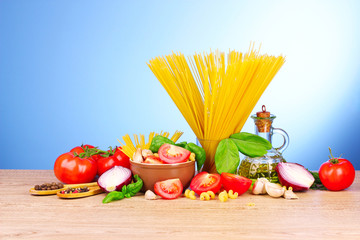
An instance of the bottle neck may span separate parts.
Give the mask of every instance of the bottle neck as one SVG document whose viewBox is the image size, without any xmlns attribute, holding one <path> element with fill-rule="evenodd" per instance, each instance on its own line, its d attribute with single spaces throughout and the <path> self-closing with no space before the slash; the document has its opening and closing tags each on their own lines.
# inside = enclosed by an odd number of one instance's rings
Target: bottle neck
<svg viewBox="0 0 360 240">
<path fill-rule="evenodd" d="M 257 130 L 256 126 L 255 129 L 256 135 L 257 135 L 267 140 L 271 143 L 272 143 L 271 138 L 270 132 L 261 132 L 257 131 Z"/>
</svg>

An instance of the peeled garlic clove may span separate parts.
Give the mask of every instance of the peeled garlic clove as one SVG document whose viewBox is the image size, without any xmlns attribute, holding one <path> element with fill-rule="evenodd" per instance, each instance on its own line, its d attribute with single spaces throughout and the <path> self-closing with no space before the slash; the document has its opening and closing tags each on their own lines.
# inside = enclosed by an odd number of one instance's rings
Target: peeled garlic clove
<svg viewBox="0 0 360 240">
<path fill-rule="evenodd" d="M 298 199 L 298 196 L 290 189 L 288 190 L 286 190 L 283 196 L 284 196 L 285 199 Z"/>
<path fill-rule="evenodd" d="M 153 154 L 153 152 L 151 150 L 147 149 L 143 149 L 142 151 L 142 155 L 143 159 L 145 159 L 149 156 L 152 156 Z"/>
<path fill-rule="evenodd" d="M 145 193 L 145 199 L 148 200 L 156 200 L 157 198 L 157 197 L 154 192 L 150 191 L 152 190 L 147 190 Z"/>
<path fill-rule="evenodd" d="M 134 162 L 141 163 L 143 162 L 142 152 L 141 148 L 138 148 L 134 154 L 133 159 Z"/>
<path fill-rule="evenodd" d="M 272 197 L 277 198 L 283 196 L 283 195 L 285 191 L 285 190 L 281 185 L 273 183 L 268 182 L 268 183 L 265 184 L 265 188 L 267 193 Z"/>
<path fill-rule="evenodd" d="M 261 194 L 266 194 L 266 191 L 265 184 L 269 182 L 268 179 L 264 178 L 259 178 L 255 181 L 252 191 L 252 193 L 256 195 Z"/>
</svg>

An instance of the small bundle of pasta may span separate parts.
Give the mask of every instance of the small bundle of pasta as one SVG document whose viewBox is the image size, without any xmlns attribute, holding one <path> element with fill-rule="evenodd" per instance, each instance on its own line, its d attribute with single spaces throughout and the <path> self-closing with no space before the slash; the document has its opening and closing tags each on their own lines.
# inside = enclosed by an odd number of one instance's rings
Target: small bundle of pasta
<svg viewBox="0 0 360 240">
<path fill-rule="evenodd" d="M 162 57 L 157 57 L 149 61 L 148 65 L 174 102 L 190 126 L 202 145 L 206 152 L 206 159 L 203 170 L 211 172 L 216 172 L 214 158 L 217 146 L 220 140 L 227 138 L 234 133 L 240 132 L 252 110 L 268 85 L 285 61 L 284 56 L 278 56 L 260 55 L 258 51 L 254 50 L 254 45 L 251 45 L 248 53 L 244 54 L 240 52 L 230 51 L 226 58 L 224 53 L 218 51 L 205 54 L 196 54 L 191 58 L 186 59 L 184 55 L 180 53 L 175 53 Z"/>
<path fill-rule="evenodd" d="M 143 134 L 138 135 L 134 134 L 134 140 L 135 144 L 132 142 L 131 137 L 127 134 L 121 138 L 124 140 L 125 144 L 124 144 L 119 140 L 118 140 L 122 147 L 121 151 L 127 155 L 131 160 L 137 148 L 145 149 L 149 149 L 152 140 L 154 136 L 160 135 L 165 137 L 169 137 L 170 133 L 161 131 L 159 134 L 152 131 L 149 135 L 148 141 L 149 142 L 145 143 L 145 138 Z M 170 139 L 174 142 L 175 142 L 182 136 L 183 132 L 177 131 L 176 131 Z"/>
</svg>

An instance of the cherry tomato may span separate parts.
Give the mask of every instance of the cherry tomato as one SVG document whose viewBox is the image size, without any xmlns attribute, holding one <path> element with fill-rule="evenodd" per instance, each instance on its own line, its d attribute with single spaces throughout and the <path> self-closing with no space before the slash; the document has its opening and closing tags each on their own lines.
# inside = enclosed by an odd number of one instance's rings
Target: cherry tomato
<svg viewBox="0 0 360 240">
<path fill-rule="evenodd" d="M 93 159 L 89 158 L 83 158 L 75 157 L 73 153 L 69 152 L 70 153 L 65 153 L 59 156 L 56 160 L 54 166 L 54 171 L 55 175 L 61 182 L 69 184 L 86 183 L 91 182 L 95 177 L 97 172 L 97 168 L 96 163 Z"/>
<path fill-rule="evenodd" d="M 158 153 L 161 160 L 165 163 L 171 164 L 176 163 L 180 163 L 185 162 L 189 159 L 191 152 L 188 150 L 181 147 L 176 146 L 169 144 L 163 144 L 159 149 Z"/>
<path fill-rule="evenodd" d="M 196 193 L 199 195 L 203 192 L 211 191 L 215 193 L 216 193 L 220 190 L 221 186 L 220 175 L 215 173 L 211 174 L 207 172 L 202 172 L 198 174 L 192 179 L 192 180 L 190 184 L 190 188 Z"/>
<path fill-rule="evenodd" d="M 223 173 L 225 172 L 221 173 L 221 182 L 223 186 L 223 187 L 226 191 L 233 190 L 233 192 L 237 192 L 239 196 L 240 195 L 246 192 L 250 187 L 252 183 L 252 180 L 248 179 L 248 178 L 233 174 L 229 173 Z"/>
<path fill-rule="evenodd" d="M 151 164 L 163 164 L 163 163 L 159 157 L 152 156 L 148 156 L 145 160 L 144 163 Z"/>
<path fill-rule="evenodd" d="M 351 162 L 346 159 L 342 158 L 335 158 L 331 155 L 332 157 L 331 159 L 321 165 L 319 171 L 319 177 L 323 185 L 329 190 L 333 191 L 337 191 L 345 189 L 349 187 L 353 182 L 355 178 L 355 170 Z M 331 151 L 330 149 L 330 155 Z"/>
<path fill-rule="evenodd" d="M 131 169 L 130 168 L 129 156 L 128 158 L 123 152 L 119 149 L 121 148 L 117 148 L 114 154 L 107 157 L 101 157 L 100 155 L 93 155 L 92 157 L 96 156 L 100 156 L 97 160 L 97 164 L 98 174 L 100 176 L 105 172 L 111 168 L 115 166 L 120 166 Z"/>
<path fill-rule="evenodd" d="M 179 197 L 182 194 L 183 188 L 181 181 L 178 179 L 171 179 L 163 181 L 159 182 L 156 182 L 154 186 L 154 191 L 160 196 L 165 199 L 175 199 Z"/>
</svg>

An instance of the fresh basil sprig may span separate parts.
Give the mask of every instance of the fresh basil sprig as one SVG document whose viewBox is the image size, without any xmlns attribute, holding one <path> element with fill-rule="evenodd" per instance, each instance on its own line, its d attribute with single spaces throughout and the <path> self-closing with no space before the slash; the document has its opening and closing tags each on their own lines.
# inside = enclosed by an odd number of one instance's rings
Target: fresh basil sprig
<svg viewBox="0 0 360 240">
<path fill-rule="evenodd" d="M 232 134 L 230 138 L 221 140 L 217 148 L 215 156 L 215 163 L 217 171 L 221 174 L 223 172 L 232 173 L 236 173 L 237 168 L 240 162 L 239 151 L 245 155 L 251 157 L 258 157 L 262 156 L 268 152 L 266 151 L 272 148 L 271 143 L 267 140 L 257 135 L 244 132 L 240 133 Z"/>
<path fill-rule="evenodd" d="M 136 195 L 142 188 L 143 186 L 143 182 L 141 178 L 137 175 L 134 175 L 135 182 L 128 185 L 126 186 L 125 184 L 122 188 L 122 191 L 113 191 L 107 194 L 107 195 L 103 200 L 102 202 L 104 203 L 108 203 L 113 201 L 120 200 L 126 197 L 127 198 L 129 198 Z"/>
</svg>

